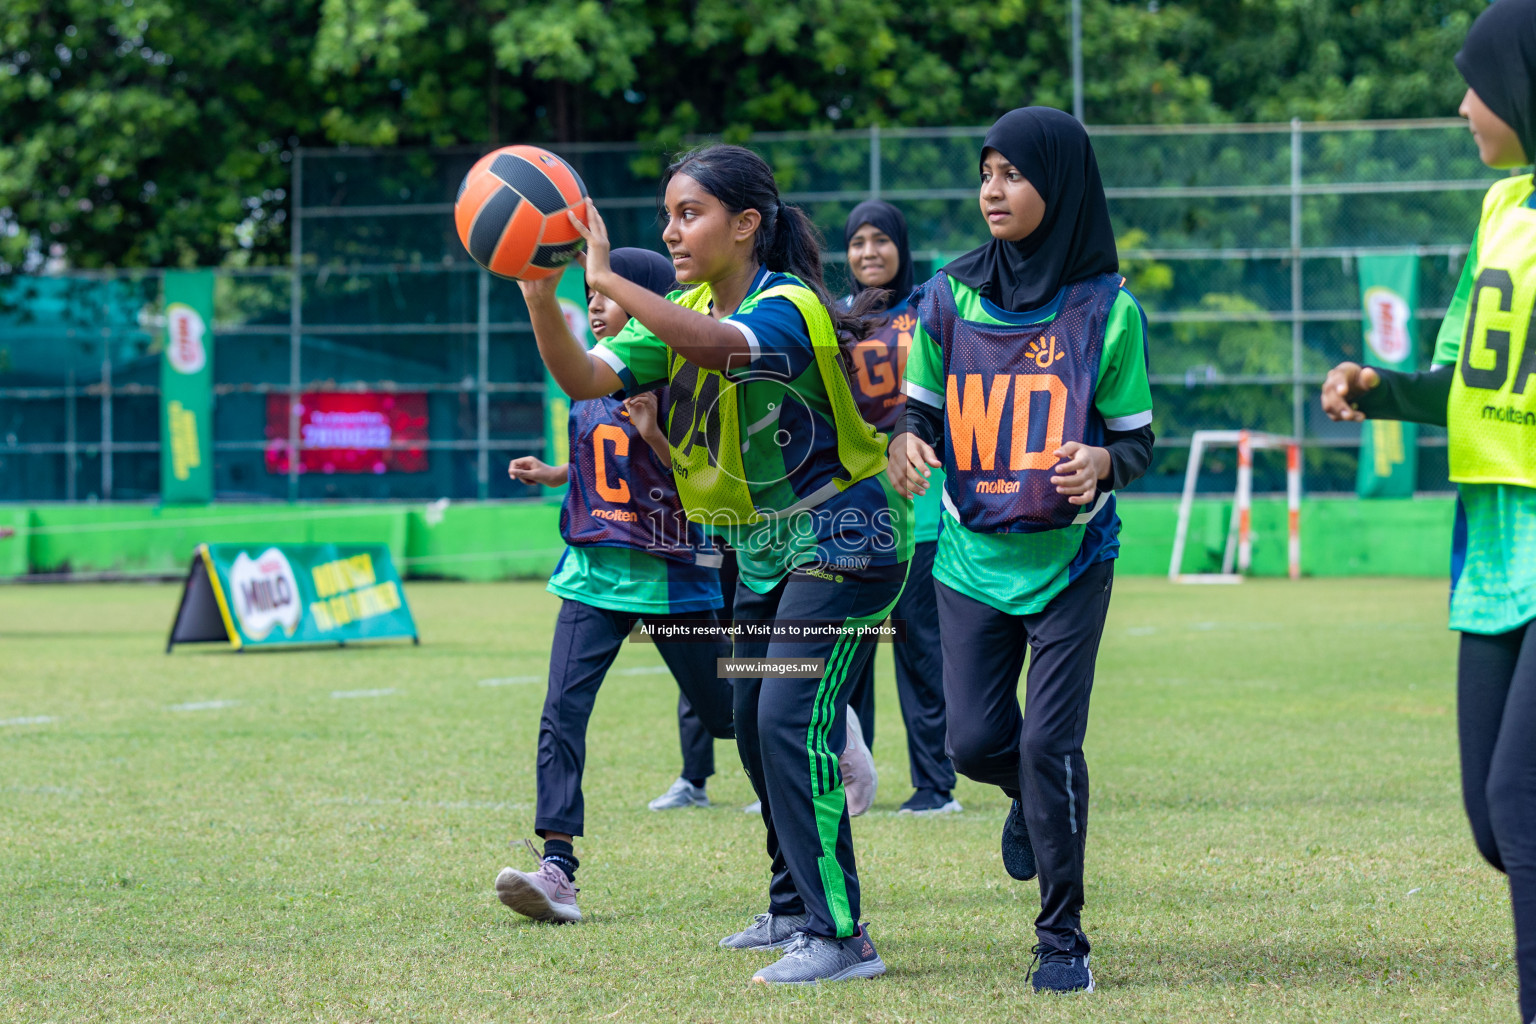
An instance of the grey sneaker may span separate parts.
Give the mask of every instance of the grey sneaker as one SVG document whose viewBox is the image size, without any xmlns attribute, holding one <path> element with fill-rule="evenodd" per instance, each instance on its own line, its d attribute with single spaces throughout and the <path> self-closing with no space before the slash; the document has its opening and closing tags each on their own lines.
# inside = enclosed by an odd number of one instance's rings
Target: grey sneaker
<svg viewBox="0 0 1536 1024">
<path fill-rule="evenodd" d="M 808 919 L 807 915 L 777 915 L 770 913 L 762 913 L 755 916 L 752 924 L 742 931 L 724 938 L 718 943 L 722 948 L 742 950 L 767 950 L 781 948 L 789 944 L 798 933 L 797 929 L 805 925 Z"/>
<path fill-rule="evenodd" d="M 680 776 L 665 793 L 649 802 L 648 807 L 653 811 L 694 807 L 710 807 L 710 802 L 704 788 L 695 786 Z"/>
<path fill-rule="evenodd" d="M 762 813 L 762 805 L 761 800 L 756 800 L 742 808 L 743 813 L 759 815 Z"/>
<path fill-rule="evenodd" d="M 846 802 L 850 816 L 862 815 L 870 808 L 876 797 L 878 786 L 878 776 L 871 753 L 863 739 L 858 717 L 851 707 L 847 710 L 847 739 L 844 752 L 838 760 L 845 789 Z"/>
<path fill-rule="evenodd" d="M 500 901 L 514 911 L 537 921 L 553 923 L 574 923 L 582 921 L 582 915 L 576 903 L 577 890 L 561 869 L 553 863 L 544 861 L 537 872 L 522 872 L 509 867 L 503 868 L 496 878 L 495 887 Z"/>
<path fill-rule="evenodd" d="M 821 938 L 802 932 L 787 946 L 781 959 L 757 972 L 752 979 L 757 984 L 810 985 L 825 981 L 840 981 L 858 978 L 873 978 L 885 974 L 886 968 L 868 937 L 867 924 L 863 924 L 853 936 L 839 940 Z"/>
</svg>

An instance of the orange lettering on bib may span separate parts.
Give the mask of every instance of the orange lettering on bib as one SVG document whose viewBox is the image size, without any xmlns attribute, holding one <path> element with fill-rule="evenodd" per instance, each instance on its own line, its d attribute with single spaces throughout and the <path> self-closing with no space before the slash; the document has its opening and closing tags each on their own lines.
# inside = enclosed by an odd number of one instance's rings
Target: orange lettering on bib
<svg viewBox="0 0 1536 1024">
<path fill-rule="evenodd" d="M 947 416 L 956 466 L 963 471 L 970 471 L 973 444 L 983 470 L 991 471 L 994 465 L 1000 424 L 1010 381 L 1009 375 L 998 374 L 993 377 L 989 400 L 982 400 L 982 374 L 965 374 L 964 401 L 960 398 L 956 374 L 948 377 L 946 393 Z"/>
<path fill-rule="evenodd" d="M 1069 390 L 1059 377 L 1048 374 L 1016 375 L 1013 411 L 1012 448 L 1010 458 L 1010 469 L 1048 470 L 1058 462 L 1054 452 L 1062 445 Z M 1046 436 L 1041 449 L 1036 451 L 1028 450 L 1030 396 L 1037 391 L 1048 392 L 1050 401 L 1047 422 Z"/>
<path fill-rule="evenodd" d="M 616 486 L 611 485 L 608 480 L 605 447 L 605 442 L 613 442 L 615 457 L 627 457 L 629 450 L 629 436 L 623 429 L 615 425 L 603 423 L 593 429 L 593 438 L 595 449 L 595 488 L 602 497 L 610 502 L 622 504 L 630 501 L 631 495 L 627 482 L 621 478 Z"/>
</svg>

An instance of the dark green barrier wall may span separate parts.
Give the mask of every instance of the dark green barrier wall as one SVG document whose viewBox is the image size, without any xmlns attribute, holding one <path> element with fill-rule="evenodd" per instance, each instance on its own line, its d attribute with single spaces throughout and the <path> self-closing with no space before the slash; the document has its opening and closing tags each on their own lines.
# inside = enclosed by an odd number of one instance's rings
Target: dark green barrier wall
<svg viewBox="0 0 1536 1024">
<path fill-rule="evenodd" d="M 558 505 L 539 501 L 444 505 L 300 505 L 226 504 L 205 508 L 72 504 L 0 507 L 0 528 L 9 527 L 15 535 L 0 541 L 0 578 L 36 573 L 87 573 L 162 574 L 183 571 L 198 543 L 376 542 L 388 545 L 404 576 L 488 580 L 548 575 L 559 556 Z M 1303 571 L 1310 575 L 1386 575 L 1447 576 L 1454 501 L 1448 497 L 1407 500 L 1312 499 L 1304 503 L 1302 517 Z M 1168 571 L 1177 513 L 1176 500 L 1122 500 L 1123 535 L 1119 572 L 1158 576 Z M 1230 513 L 1230 502 L 1197 502 L 1191 520 L 1183 572 L 1219 570 Z M 1253 511 L 1255 575 L 1286 574 L 1286 509 L 1281 500 L 1256 500 Z"/>
</svg>

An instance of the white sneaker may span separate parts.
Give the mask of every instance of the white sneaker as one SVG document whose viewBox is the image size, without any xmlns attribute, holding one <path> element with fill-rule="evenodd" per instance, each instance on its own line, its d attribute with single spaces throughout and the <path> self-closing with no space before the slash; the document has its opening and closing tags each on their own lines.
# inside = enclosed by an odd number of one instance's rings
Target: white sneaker
<svg viewBox="0 0 1536 1024">
<path fill-rule="evenodd" d="M 761 815 L 762 811 L 762 804 L 760 800 L 756 800 L 742 808 L 743 813 Z"/>
<path fill-rule="evenodd" d="M 649 802 L 648 807 L 653 811 L 694 807 L 710 807 L 710 802 L 704 788 L 692 785 L 687 779 L 679 777 L 665 793 Z"/>
<path fill-rule="evenodd" d="M 878 776 L 871 752 L 863 740 L 859 719 L 851 706 L 847 712 L 847 738 L 844 754 L 838 759 L 845 790 L 845 796 L 850 816 L 862 815 L 872 806 L 878 790 Z"/>
</svg>

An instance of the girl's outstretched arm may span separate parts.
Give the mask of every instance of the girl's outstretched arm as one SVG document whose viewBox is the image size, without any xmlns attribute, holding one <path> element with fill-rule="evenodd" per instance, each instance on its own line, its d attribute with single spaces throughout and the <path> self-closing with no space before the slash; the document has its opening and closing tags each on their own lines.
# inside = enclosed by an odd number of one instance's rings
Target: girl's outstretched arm
<svg viewBox="0 0 1536 1024">
<path fill-rule="evenodd" d="M 1439 426 L 1446 426 L 1447 406 L 1455 368 L 1447 364 L 1422 372 L 1411 373 L 1345 362 L 1330 371 L 1323 387 L 1323 408 L 1330 418 L 1337 420 L 1392 419 Z"/>
<path fill-rule="evenodd" d="M 621 389 L 624 385 L 609 365 L 588 353 L 583 345 L 572 334 L 559 305 L 557 294 L 559 274 L 538 280 L 518 282 L 525 299 L 540 355 L 558 385 L 573 401 L 600 397 Z"/>
<path fill-rule="evenodd" d="M 611 299 L 685 359 L 705 369 L 723 371 L 744 365 L 751 351 L 745 335 L 740 330 L 714 318 L 676 304 L 640 285 L 625 279 L 612 271 L 609 264 L 610 245 L 603 220 L 589 199 L 588 206 L 590 225 L 582 223 L 573 213 L 569 214 L 573 224 L 587 242 L 587 252 L 579 258 L 585 268 L 587 286 Z"/>
</svg>

